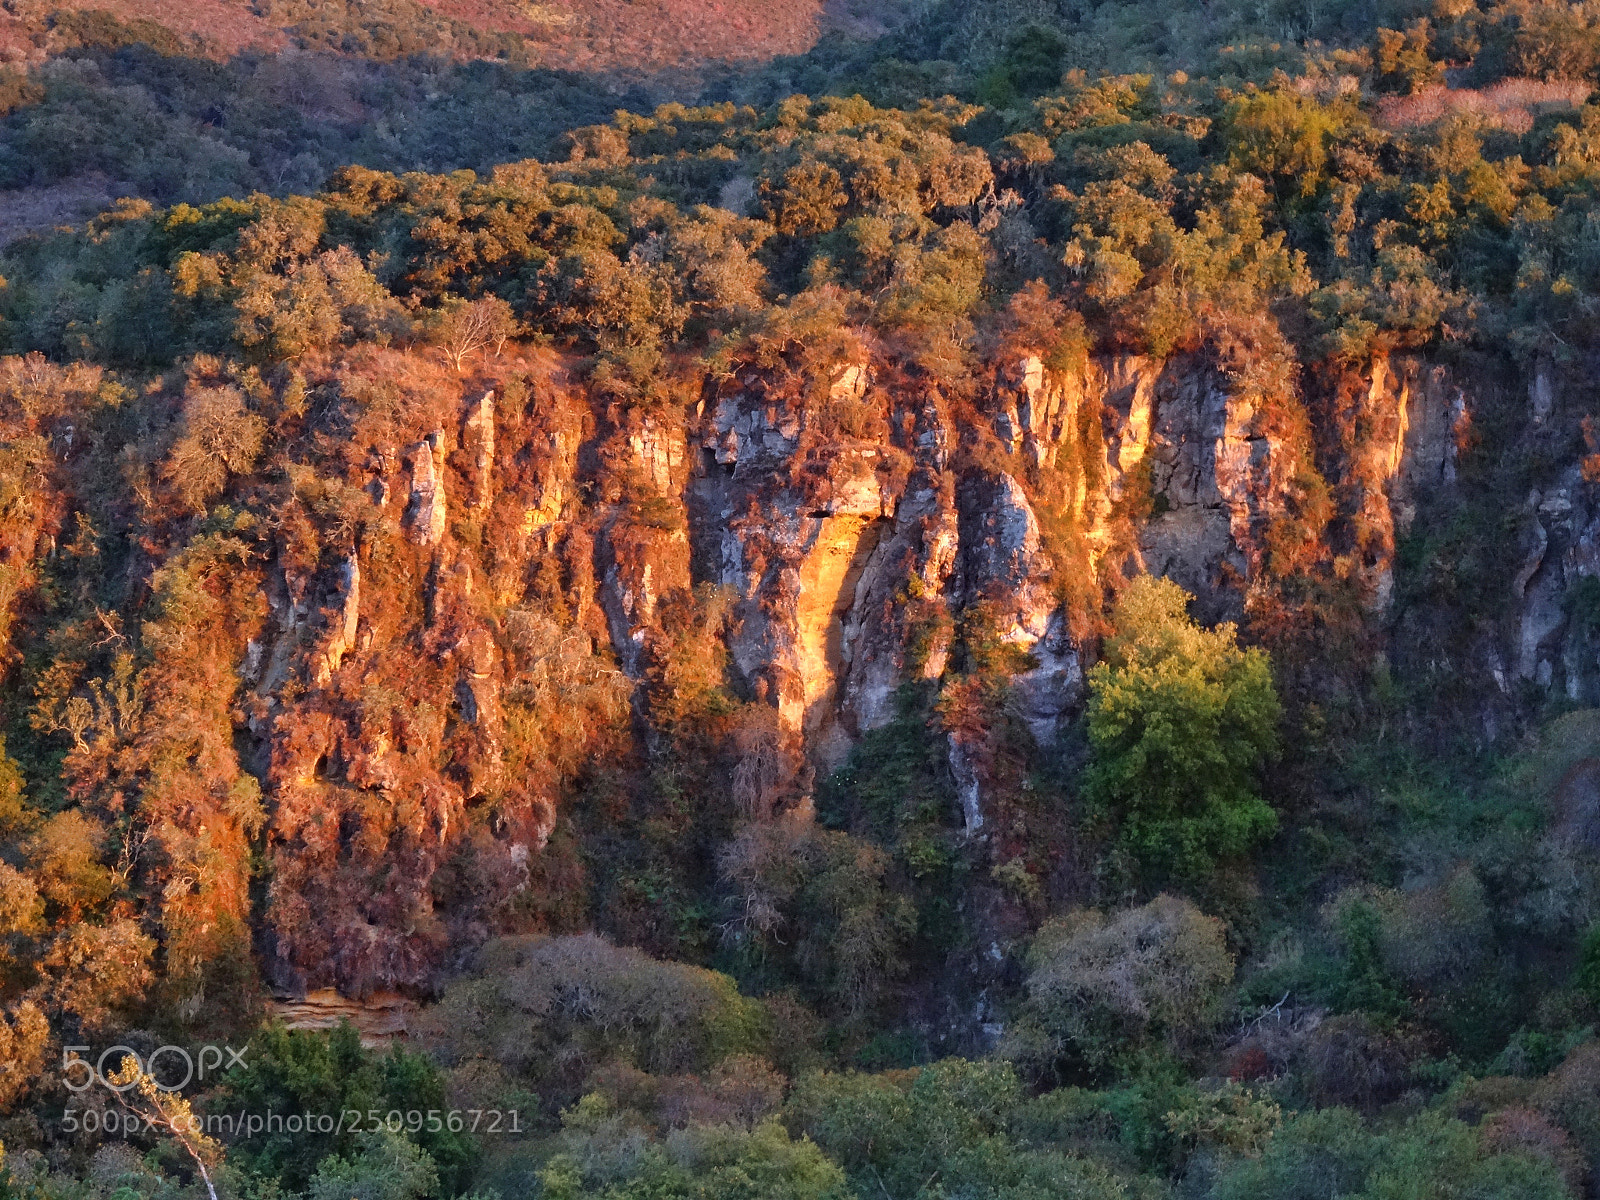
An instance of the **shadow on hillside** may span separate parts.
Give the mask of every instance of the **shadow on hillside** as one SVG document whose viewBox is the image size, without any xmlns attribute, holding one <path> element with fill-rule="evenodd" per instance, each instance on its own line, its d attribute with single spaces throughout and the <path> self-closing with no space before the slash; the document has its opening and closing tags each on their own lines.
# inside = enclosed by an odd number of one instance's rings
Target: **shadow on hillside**
<svg viewBox="0 0 1600 1200">
<path fill-rule="evenodd" d="M 483 169 L 501 161 L 559 156 L 561 136 L 571 128 L 609 119 L 617 109 L 648 111 L 663 100 L 695 98 L 675 92 L 669 81 L 518 67 L 492 62 L 451 63 L 425 57 L 383 62 L 292 50 L 273 54 L 246 52 L 221 63 L 187 55 L 162 55 L 143 45 L 46 62 L 31 75 L 41 86 L 0 121 L 0 238 L 82 220 L 128 194 L 160 204 L 201 203 L 259 191 L 277 195 L 317 190 L 332 170 L 352 162 L 393 172 Z"/>
<path fill-rule="evenodd" d="M 222 59 L 218 44 L 179 36 L 149 22 L 124 22 L 98 10 L 88 34 L 99 42 L 56 49 L 27 73 L 0 66 L 0 246 L 31 232 L 80 223 L 128 195 L 162 205 L 207 203 L 229 195 L 314 193 L 336 168 L 355 163 L 388 172 L 476 170 L 523 158 L 563 159 L 565 133 L 577 127 L 610 120 L 619 109 L 646 113 L 665 102 L 765 101 L 796 90 L 829 91 L 847 64 L 870 63 L 915 10 L 906 0 L 874 5 L 861 0 L 828 0 L 819 17 L 820 38 L 802 55 L 758 57 L 764 39 L 745 40 L 740 58 L 667 63 L 654 42 L 632 57 L 641 65 L 562 69 L 547 65 L 565 50 L 559 39 L 537 47 L 545 65 L 529 65 L 526 46 L 505 58 L 464 57 L 448 46 L 417 53 L 418 39 L 403 40 L 404 54 L 380 53 L 369 37 L 336 49 L 312 41 L 280 50 L 250 48 Z M 613 23 L 584 32 L 609 46 L 608 57 L 573 49 L 573 62 L 631 61 L 626 49 L 640 40 L 609 36 Z M 687 26 L 667 40 L 681 52 Z M 729 41 L 724 37 L 707 43 L 715 53 Z M 761 13 L 742 13 L 746 25 Z"/>
</svg>

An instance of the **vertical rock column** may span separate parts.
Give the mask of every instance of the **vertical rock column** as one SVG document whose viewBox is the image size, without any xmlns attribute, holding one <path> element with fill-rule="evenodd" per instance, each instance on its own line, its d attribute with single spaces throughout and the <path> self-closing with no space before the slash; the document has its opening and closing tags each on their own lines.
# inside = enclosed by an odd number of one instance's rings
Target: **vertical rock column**
<svg viewBox="0 0 1600 1200">
<path fill-rule="evenodd" d="M 494 392 L 490 389 L 469 406 L 463 429 L 463 445 L 473 458 L 475 492 L 472 505 L 478 509 L 487 509 L 491 503 L 493 483 L 493 465 L 495 450 L 495 417 Z"/>
<path fill-rule="evenodd" d="M 408 536 L 418 545 L 430 547 L 438 544 L 445 530 L 447 513 L 443 469 L 443 430 L 436 430 L 409 448 L 405 455 L 411 474 L 411 490 L 405 520 Z"/>
<path fill-rule="evenodd" d="M 361 577 L 357 556 L 353 551 L 339 567 L 339 589 L 330 622 L 331 630 L 322 652 L 316 661 L 313 678 L 316 687 L 327 686 L 349 650 L 355 646 L 359 616 Z"/>
</svg>

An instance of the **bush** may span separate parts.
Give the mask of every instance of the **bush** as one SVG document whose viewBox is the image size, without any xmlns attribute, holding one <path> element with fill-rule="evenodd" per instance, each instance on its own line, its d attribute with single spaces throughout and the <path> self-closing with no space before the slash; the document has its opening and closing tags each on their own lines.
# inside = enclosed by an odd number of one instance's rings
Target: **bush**
<svg viewBox="0 0 1600 1200">
<path fill-rule="evenodd" d="M 762 1053 L 766 1047 L 765 1019 L 760 1003 L 740 996 L 734 981 L 725 975 L 684 964 L 658 961 L 635 949 L 616 947 L 594 934 L 559 937 L 508 938 L 487 944 L 479 955 L 477 974 L 450 987 L 432 1011 L 429 1033 L 450 1066 L 474 1056 L 490 1057 L 534 1080 L 577 1087 L 591 1068 L 606 1062 L 623 1061 L 655 1074 L 707 1070 L 733 1053 Z"/>
<path fill-rule="evenodd" d="M 1505 15 L 1488 28 L 1476 72 L 1486 76 L 1500 74 L 1544 80 L 1585 80 L 1591 78 L 1600 57 L 1600 35 L 1590 11 L 1583 6 L 1533 1 L 1527 4 L 1507 5 L 1498 11 Z"/>
<path fill-rule="evenodd" d="M 1424 1113 L 1390 1134 L 1367 1130 L 1354 1114 L 1344 1109 L 1328 1109 L 1289 1120 L 1259 1160 L 1236 1162 L 1222 1173 L 1212 1193 L 1214 1200 L 1337 1200 L 1340 1196 L 1368 1200 L 1444 1200 L 1468 1196 L 1476 1200 L 1558 1200 L 1569 1195 L 1558 1169 L 1533 1153 L 1501 1153 L 1470 1126 L 1437 1113 Z"/>
<path fill-rule="evenodd" d="M 750 1130 L 780 1108 L 789 1081 L 763 1059 L 748 1054 L 730 1055 L 705 1075 L 653 1076 L 621 1063 L 599 1069 L 589 1078 L 592 1089 L 617 1107 L 639 1113 L 661 1128 L 681 1128 L 695 1124 L 731 1125 Z"/>
<path fill-rule="evenodd" d="M 1317 102 L 1287 90 L 1253 92 L 1233 101 L 1224 114 L 1223 132 L 1227 151 L 1227 163 L 1233 170 L 1252 173 L 1269 182 L 1283 199 L 1312 197 L 1322 183 L 1328 156 L 1328 146 L 1337 128 L 1336 113 Z"/>
<path fill-rule="evenodd" d="M 1403 32 L 1380 27 L 1376 33 L 1376 53 L 1377 81 L 1381 90 L 1412 94 L 1443 81 L 1443 68 L 1429 57 L 1430 30 L 1426 18 L 1410 23 Z"/>
<path fill-rule="evenodd" d="M 1570 1137 L 1538 1112 L 1522 1106 L 1512 1106 L 1499 1110 L 1480 1125 L 1480 1136 L 1486 1149 L 1493 1153 L 1514 1153 L 1546 1162 L 1560 1172 L 1573 1195 L 1580 1195 L 1586 1170 L 1583 1156 L 1571 1143 Z"/>
<path fill-rule="evenodd" d="M 439 315 L 433 333 L 444 356 L 458 374 L 462 372 L 467 359 L 491 349 L 498 355 L 506 340 L 516 331 L 516 321 L 510 305 L 498 297 L 487 297 L 473 301 L 448 304 Z"/>
<path fill-rule="evenodd" d="M 1357 1193 L 1378 1158 L 1380 1145 L 1354 1112 L 1340 1107 L 1302 1115 L 1287 1121 L 1259 1159 L 1239 1161 L 1223 1173 L 1213 1191 L 1213 1200 L 1332 1200 Z"/>
<path fill-rule="evenodd" d="M 1536 1088 L 1532 1097 L 1534 1106 L 1563 1128 L 1589 1159 L 1591 1174 L 1600 1168 L 1600 1042 L 1589 1042 L 1572 1051 L 1558 1068 Z"/>
<path fill-rule="evenodd" d="M 186 510 L 204 514 L 207 503 L 220 493 L 230 476 L 248 474 L 258 457 L 267 428 L 261 417 L 249 411 L 242 394 L 234 387 L 191 386 L 184 392 L 181 430 L 160 469 Z"/>
<path fill-rule="evenodd" d="M 1084 786 L 1085 799 L 1116 826 L 1116 847 L 1127 868 L 1143 880 L 1175 879 L 1204 880 L 1222 857 L 1240 855 L 1276 829 L 1276 814 L 1261 798 L 1256 774 L 1276 748 L 1280 708 L 1265 652 L 1239 649 L 1231 623 L 1205 631 L 1185 613 L 1190 595 L 1170 581 L 1141 576 L 1126 589 L 1114 612 L 1115 635 L 1105 642 L 1105 660 L 1090 672 L 1089 734 L 1093 755 Z"/>
<path fill-rule="evenodd" d="M 1596 922 L 1587 931 L 1580 944 L 1578 962 L 1573 981 L 1574 987 L 1596 1005 L 1600 1007 L 1600 922 Z"/>
<path fill-rule="evenodd" d="M 1234 965 L 1219 921 L 1204 915 L 1190 901 L 1163 895 L 1143 906 L 1108 916 L 1088 909 L 1050 922 L 1039 932 L 1029 956 L 1031 970 L 1025 984 L 1026 995 L 1018 1027 L 1011 1035 L 1011 1053 L 1046 1069 L 1062 1058 L 1075 1058 L 1097 1070 L 1141 1047 L 1157 1043 L 1176 1053 L 1188 1049 L 1217 1016 L 1224 990 L 1232 980 Z"/>
<path fill-rule="evenodd" d="M 24 1000 L 9 1010 L 0 1010 L 0 1113 L 6 1112 L 27 1093 L 32 1083 L 42 1072 L 47 1063 L 50 1046 L 50 1029 L 44 1014 L 32 1002 Z M 4 1159 L 0 1158 L 0 1170 Z"/>
<path fill-rule="evenodd" d="M 1351 1013 L 1326 1019 L 1317 1029 L 1305 1051 L 1306 1089 L 1322 1104 L 1354 1105 L 1370 1108 L 1395 1098 L 1410 1079 L 1405 1049 L 1397 1039 L 1379 1030 L 1364 1013 Z"/>
<path fill-rule="evenodd" d="M 538 1175 L 545 1200 L 585 1200 L 589 1197 L 680 1197 L 698 1200 L 850 1200 L 843 1172 L 809 1140 L 793 1140 L 779 1123 L 770 1120 L 748 1131 L 725 1126 L 695 1126 L 674 1132 L 660 1142 L 651 1141 L 643 1130 L 615 1114 L 599 1096 L 589 1096 L 563 1115 L 562 1149 Z"/>
<path fill-rule="evenodd" d="M 1417 989 L 1450 990 L 1482 971 L 1485 954 L 1494 942 L 1488 904 L 1483 885 L 1471 867 L 1462 866 L 1437 886 L 1412 890 L 1393 897 L 1383 933 L 1385 959 L 1395 974 Z"/>
<path fill-rule="evenodd" d="M 920 1069 L 879 1074 L 813 1074 L 797 1082 L 788 1107 L 789 1121 L 841 1163 L 860 1195 L 919 1197 L 947 1196 L 1024 1198 L 1070 1196 L 1077 1200 L 1114 1200 L 1127 1195 L 1120 1182 L 1101 1166 L 1066 1154 L 1025 1149 L 1010 1136 L 1008 1125 L 1022 1104 L 1021 1086 L 1009 1064 L 951 1059 Z"/>
<path fill-rule="evenodd" d="M 1230 1081 L 1217 1090 L 1197 1094 L 1193 1101 L 1165 1114 L 1166 1127 L 1186 1148 L 1222 1151 L 1244 1157 L 1258 1157 L 1279 1129 L 1283 1116 L 1281 1106 L 1266 1096 L 1261 1096 Z"/>
<path fill-rule="evenodd" d="M 1479 1200 L 1561 1200 L 1568 1195 L 1560 1172 L 1548 1162 L 1523 1153 L 1498 1153 L 1471 1127 L 1437 1113 L 1423 1113 L 1382 1139 L 1383 1155 L 1367 1182 L 1366 1194 L 1375 1198 L 1390 1196 L 1434 1200 L 1463 1196 Z"/>
<path fill-rule="evenodd" d="M 1384 1018 L 1397 1019 L 1407 1011 L 1407 1005 L 1385 961 L 1383 938 L 1383 914 L 1371 899 L 1358 894 L 1346 894 L 1336 899 L 1332 906 L 1332 918 L 1337 938 L 1344 953 L 1341 974 L 1334 982 L 1331 999 L 1340 1010 L 1361 1010 Z"/>
<path fill-rule="evenodd" d="M 360 1134 L 360 1153 L 350 1159 L 332 1155 L 321 1163 L 307 1190 L 308 1200 L 417 1200 L 438 1193 L 439 1174 L 428 1154 L 414 1144 L 395 1134 L 380 1130 Z"/>
</svg>

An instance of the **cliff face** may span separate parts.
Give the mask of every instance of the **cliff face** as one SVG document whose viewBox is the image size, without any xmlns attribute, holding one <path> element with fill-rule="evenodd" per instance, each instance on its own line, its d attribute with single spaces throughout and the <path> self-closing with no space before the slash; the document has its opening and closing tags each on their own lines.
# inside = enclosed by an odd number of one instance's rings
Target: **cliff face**
<svg viewBox="0 0 1600 1200">
<path fill-rule="evenodd" d="M 960 395 L 892 361 L 841 361 L 816 378 L 740 368 L 689 404 L 628 407 L 585 389 L 557 356 L 504 362 L 467 384 L 387 350 L 310 382 L 317 400 L 242 583 L 266 601 L 239 618 L 233 713 L 239 764 L 263 782 L 271 883 L 262 930 L 269 972 L 280 989 L 415 987 L 502 921 L 537 876 L 569 782 L 582 763 L 656 754 L 653 708 L 685 670 L 721 673 L 734 694 L 772 714 L 747 741 L 734 784 L 791 805 L 895 714 L 903 684 L 956 679 L 977 640 L 1004 652 L 1009 712 L 1044 746 L 1081 712 L 1108 589 L 1140 570 L 1170 576 L 1197 595 L 1197 615 L 1268 634 L 1285 613 L 1309 627 L 1324 618 L 1306 596 L 1344 596 L 1375 649 L 1416 672 L 1445 671 L 1462 689 L 1488 697 L 1472 711 L 1492 730 L 1523 686 L 1589 704 L 1600 700 L 1600 500 L 1585 468 L 1572 385 L 1548 369 L 1508 406 L 1504 382 L 1460 379 L 1442 365 L 1399 356 L 1304 380 L 1281 356 L 1241 338 L 1168 360 L 1093 357 L 1061 373 L 1026 355 L 998 363 Z M 951 823 L 982 840 L 996 834 L 989 730 L 953 705 L 938 718 Z M 0 562 L 21 581 L 71 504 L 46 481 L 16 509 Z M 1463 475 L 1474 437 L 1516 437 L 1537 452 L 1534 486 L 1503 505 L 1491 479 Z M 1452 618 L 1452 531 L 1475 512 L 1492 520 L 1475 585 L 1494 601 Z M 727 652 L 725 669 L 683 641 L 693 611 Z M 71 434 L 55 430 L 58 475 L 74 462 Z"/>
<path fill-rule="evenodd" d="M 1465 691 L 1510 699 L 1528 684 L 1538 694 L 1594 705 L 1600 694 L 1592 583 L 1599 572 L 1600 509 L 1593 484 L 1592 433 L 1584 414 L 1585 381 L 1542 363 L 1523 377 L 1475 380 L 1456 377 L 1444 367 L 1409 357 L 1372 362 L 1364 372 L 1341 379 L 1318 423 L 1329 479 L 1334 481 L 1339 514 L 1330 541 L 1361 582 L 1373 625 L 1385 633 L 1390 656 Z M 1475 448 L 1489 451 L 1476 457 L 1516 461 L 1517 467 L 1495 478 L 1480 467 L 1470 479 L 1461 477 L 1462 454 Z M 1411 595 L 1396 595 L 1397 542 L 1411 536 Z M 1487 734 L 1497 729 L 1496 704 L 1487 698 L 1478 706 Z M 1464 605 L 1475 612 L 1465 627 L 1449 611 Z"/>
<path fill-rule="evenodd" d="M 1595 503 L 1593 485 L 1586 482 L 1579 467 L 1573 465 L 1544 487 L 1531 489 L 1519 517 L 1519 552 L 1525 548 L 1511 589 L 1518 613 L 1515 639 L 1507 657 L 1517 678 L 1532 682 L 1542 691 L 1554 691 L 1586 706 L 1600 702 L 1600 643 L 1595 636 L 1595 578 L 1600 575 L 1600 506 Z"/>
</svg>

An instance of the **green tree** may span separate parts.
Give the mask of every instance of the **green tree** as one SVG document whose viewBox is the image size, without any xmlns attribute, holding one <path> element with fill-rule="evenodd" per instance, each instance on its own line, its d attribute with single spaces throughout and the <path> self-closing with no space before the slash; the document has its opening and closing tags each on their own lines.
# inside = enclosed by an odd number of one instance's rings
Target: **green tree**
<svg viewBox="0 0 1600 1200">
<path fill-rule="evenodd" d="M 1008 1125 L 1023 1103 L 1022 1087 L 1010 1064 L 949 1059 L 917 1070 L 878 1074 L 816 1073 L 797 1082 L 788 1107 L 790 1120 L 843 1166 L 858 1195 L 906 1200 L 958 1196 L 981 1200 L 1044 1200 L 1048 1197 L 1072 1197 L 1076 1200 L 1120 1200 L 1129 1194 L 1115 1176 L 1095 1162 L 1062 1153 L 1025 1147 L 1012 1136 Z"/>
<path fill-rule="evenodd" d="M 396 1048 L 381 1058 L 362 1049 L 355 1028 L 347 1023 L 328 1035 L 269 1026 L 252 1040 L 247 1066 L 233 1069 L 215 1101 L 215 1111 L 288 1112 L 336 1115 L 343 1111 L 449 1109 L 443 1078 L 429 1058 Z M 286 1187 L 300 1189 L 310 1184 L 312 1195 L 322 1197 L 356 1179 L 367 1180 L 364 1192 L 343 1191 L 344 1198 L 360 1193 L 364 1200 L 395 1200 L 436 1190 L 433 1183 L 419 1191 L 413 1186 L 425 1175 L 443 1181 L 445 1191 L 453 1195 L 464 1183 L 472 1152 L 466 1135 L 445 1129 L 430 1132 L 425 1126 L 414 1138 L 415 1152 L 398 1150 L 386 1139 L 361 1143 L 353 1133 L 304 1133 L 262 1132 L 234 1142 L 231 1152 L 235 1162 L 257 1175 L 278 1178 Z"/>
<path fill-rule="evenodd" d="M 1231 622 L 1206 631 L 1186 615 L 1187 593 L 1171 581 L 1142 577 L 1128 587 L 1114 612 L 1115 633 L 1105 644 L 1105 659 L 1090 672 L 1089 736 L 1093 755 L 1083 786 L 1086 801 L 1114 826 L 1116 851 L 1123 869 L 1145 884 L 1171 879 L 1198 881 L 1210 876 L 1219 858 L 1240 855 L 1276 829 L 1276 814 L 1260 795 L 1258 771 L 1276 749 L 1280 708 L 1265 652 L 1239 648 Z"/>
<path fill-rule="evenodd" d="M 748 1131 L 726 1126 L 695 1125 L 672 1134 L 665 1142 L 645 1142 L 645 1131 L 611 1108 L 601 1096 L 591 1094 L 562 1114 L 561 1150 L 538 1175 L 547 1200 L 624 1200 L 850 1200 L 844 1173 L 808 1138 L 793 1139 L 777 1121 L 767 1121 Z"/>
<path fill-rule="evenodd" d="M 1581 941 L 1578 964 L 1574 978 L 1574 986 L 1595 1004 L 1600 1007 L 1600 922 L 1596 922 L 1587 931 Z"/>
<path fill-rule="evenodd" d="M 1471 1197 L 1475 1200 L 1555 1200 L 1570 1195 L 1556 1166 L 1525 1153 L 1495 1153 L 1471 1126 L 1437 1112 L 1424 1112 L 1390 1133 L 1368 1130 L 1349 1110 L 1329 1109 L 1291 1119 L 1259 1159 L 1236 1161 L 1225 1168 L 1211 1194 L 1218 1200 L 1329 1200 L 1339 1196 L 1359 1200 L 1444 1200 L 1448 1197 Z"/>
<path fill-rule="evenodd" d="M 1037 95 L 1060 83 L 1062 59 L 1068 47 L 1061 34 L 1047 26 L 1030 24 L 1013 35 L 1007 44 L 1004 56 L 983 76 L 978 89 L 980 99 L 987 105 L 1000 108 L 1015 103 L 1019 98 Z"/>
<path fill-rule="evenodd" d="M 438 1171 L 427 1152 L 397 1134 L 381 1129 L 361 1133 L 360 1152 L 350 1158 L 332 1155 L 322 1161 L 310 1182 L 307 1194 L 310 1200 L 416 1200 L 436 1193 L 439 1185 Z"/>
</svg>

